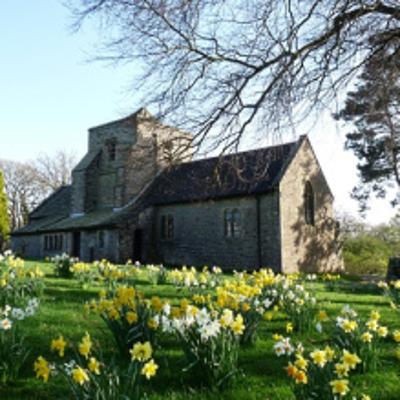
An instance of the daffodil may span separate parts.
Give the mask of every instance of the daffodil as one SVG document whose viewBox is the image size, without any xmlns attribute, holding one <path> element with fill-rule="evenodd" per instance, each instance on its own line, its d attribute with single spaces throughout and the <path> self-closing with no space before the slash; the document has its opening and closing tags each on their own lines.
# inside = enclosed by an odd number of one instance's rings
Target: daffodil
<svg viewBox="0 0 400 400">
<path fill-rule="evenodd" d="M 373 337 L 373 336 L 370 332 L 366 331 L 368 332 L 364 332 L 361 336 L 361 340 L 366 343 L 370 343 L 372 341 Z"/>
<path fill-rule="evenodd" d="M 349 385 L 348 387 L 349 381 L 345 379 L 340 379 L 338 380 L 334 380 L 330 382 L 330 385 L 332 389 L 332 393 L 335 394 L 337 394 L 341 396 L 345 396 L 348 393 L 349 389 Z"/>
<path fill-rule="evenodd" d="M 130 351 L 131 356 L 132 360 L 136 360 L 142 362 L 146 361 L 150 359 L 152 355 L 152 348 L 150 342 L 147 342 L 143 343 L 139 342 L 134 345 Z"/>
<path fill-rule="evenodd" d="M 51 342 L 51 346 L 50 346 L 52 351 L 58 351 L 60 357 L 64 357 L 64 355 L 66 344 L 67 344 L 62 335 L 60 335 L 59 338 L 55 339 L 54 338 Z"/>
<path fill-rule="evenodd" d="M 357 364 L 361 363 L 361 359 L 354 353 L 353 354 L 349 352 L 346 350 L 344 350 L 343 353 L 342 359 L 342 363 L 347 366 L 351 369 L 355 369 L 357 366 Z"/>
<path fill-rule="evenodd" d="M 82 339 L 78 347 L 79 353 L 87 359 L 91 351 L 92 346 L 92 342 L 89 334 L 86 332 L 85 336 Z"/>
<path fill-rule="evenodd" d="M 48 362 L 41 356 L 40 355 L 34 363 L 34 370 L 36 373 L 36 377 L 38 378 L 42 378 L 44 382 L 47 382 L 49 378 L 50 372 L 50 368 Z"/>
<path fill-rule="evenodd" d="M 322 368 L 324 367 L 327 361 L 326 352 L 322 350 L 316 350 L 310 353 L 310 357 L 314 363 L 315 364 Z"/>
<path fill-rule="evenodd" d="M 97 375 L 100 375 L 100 363 L 95 357 L 91 357 L 89 360 L 88 367 L 89 371 Z"/>
<path fill-rule="evenodd" d="M 74 381 L 82 386 L 85 383 L 89 381 L 89 377 L 87 373 L 84 369 L 79 366 L 78 367 L 73 369 L 71 373 L 72 374 L 72 378 Z"/>
<path fill-rule="evenodd" d="M 158 368 L 158 366 L 154 361 L 152 358 L 151 360 L 144 365 L 140 373 L 146 377 L 146 379 L 149 379 L 155 375 Z"/>
</svg>

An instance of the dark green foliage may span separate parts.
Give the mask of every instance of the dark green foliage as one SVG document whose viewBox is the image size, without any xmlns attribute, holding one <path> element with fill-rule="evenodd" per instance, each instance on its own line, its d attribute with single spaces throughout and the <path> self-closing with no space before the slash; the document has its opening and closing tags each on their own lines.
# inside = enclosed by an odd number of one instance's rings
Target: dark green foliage
<svg viewBox="0 0 400 400">
<path fill-rule="evenodd" d="M 383 240 L 368 234 L 364 234 L 353 238 L 348 238 L 344 241 L 343 254 L 346 272 L 356 274 L 369 274 L 374 273 L 385 274 L 387 267 L 389 258 L 392 253 L 390 246 Z"/>
<path fill-rule="evenodd" d="M 379 197 L 385 197 L 390 184 L 395 185 L 398 190 L 400 183 L 400 96 L 400 58 L 397 49 L 381 48 L 365 65 L 355 90 L 348 93 L 345 106 L 335 117 L 353 125 L 354 129 L 346 135 L 346 148 L 353 151 L 358 160 L 358 168 L 360 179 L 360 184 L 354 188 L 353 195 L 360 203 L 361 210 L 365 210 L 371 193 L 375 194 Z M 397 194 L 391 203 L 396 204 L 399 199 Z"/>
<path fill-rule="evenodd" d="M 10 226 L 8 212 L 7 201 L 7 197 L 5 191 L 4 184 L 4 180 L 2 171 L 0 171 L 0 251 L 3 249 L 4 245 L 8 239 L 10 231 Z"/>
</svg>

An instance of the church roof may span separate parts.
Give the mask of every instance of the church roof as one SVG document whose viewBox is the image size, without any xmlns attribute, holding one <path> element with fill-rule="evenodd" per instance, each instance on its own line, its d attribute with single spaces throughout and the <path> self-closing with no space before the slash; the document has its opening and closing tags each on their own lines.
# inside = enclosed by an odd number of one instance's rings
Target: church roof
<svg viewBox="0 0 400 400">
<path fill-rule="evenodd" d="M 164 170 L 154 181 L 146 194 L 146 204 L 153 205 L 201 201 L 219 198 L 258 194 L 268 192 L 279 182 L 281 172 L 296 147 L 297 141 L 286 144 L 212 158 L 178 164 Z"/>
<path fill-rule="evenodd" d="M 165 169 L 142 191 L 141 195 L 121 210 L 117 211 L 111 209 L 97 210 L 79 217 L 71 216 L 71 202 L 72 186 L 65 186 L 56 191 L 30 214 L 30 224 L 12 233 L 17 235 L 53 231 L 59 231 L 96 228 L 115 225 L 126 220 L 127 215 L 138 212 L 150 206 L 156 206 L 177 203 L 195 202 L 230 197 L 255 195 L 269 192 L 275 188 L 302 141 L 298 141 L 234 154 L 177 164 Z"/>
</svg>

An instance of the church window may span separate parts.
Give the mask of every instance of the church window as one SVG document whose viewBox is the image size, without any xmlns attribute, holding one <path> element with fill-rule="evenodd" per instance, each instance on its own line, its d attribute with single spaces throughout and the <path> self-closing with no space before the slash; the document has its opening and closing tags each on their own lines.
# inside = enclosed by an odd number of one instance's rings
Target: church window
<svg viewBox="0 0 400 400">
<path fill-rule="evenodd" d="M 116 157 L 116 144 L 115 140 L 110 140 L 112 141 L 109 141 L 107 146 L 108 148 L 108 157 L 109 161 L 115 161 Z"/>
<path fill-rule="evenodd" d="M 240 210 L 236 209 L 227 209 L 224 213 L 224 229 L 225 237 L 230 238 L 236 238 L 240 237 L 241 233 L 241 214 Z"/>
<path fill-rule="evenodd" d="M 98 234 L 98 247 L 100 248 L 104 248 L 105 242 L 105 235 L 104 231 L 99 231 Z"/>
<path fill-rule="evenodd" d="M 305 221 L 307 225 L 314 225 L 315 221 L 315 202 L 313 189 L 311 184 L 308 180 L 305 185 L 304 196 L 305 217 Z"/>
<path fill-rule="evenodd" d="M 161 216 L 161 228 L 160 232 L 162 240 L 163 239 L 173 239 L 174 237 L 174 220 L 173 216 L 169 214 L 170 215 L 165 215 Z"/>
</svg>

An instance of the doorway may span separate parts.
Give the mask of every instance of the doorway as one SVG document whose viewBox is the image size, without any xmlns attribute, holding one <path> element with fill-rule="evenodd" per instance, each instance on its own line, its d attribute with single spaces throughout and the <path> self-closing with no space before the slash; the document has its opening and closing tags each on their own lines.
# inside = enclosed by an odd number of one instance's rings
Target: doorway
<svg viewBox="0 0 400 400">
<path fill-rule="evenodd" d="M 132 256 L 133 261 L 142 261 L 142 255 L 143 235 L 143 230 L 141 229 L 137 229 L 134 231 L 133 244 L 133 252 Z"/>
<path fill-rule="evenodd" d="M 73 237 L 72 252 L 72 256 L 80 258 L 81 244 L 81 232 L 77 231 L 79 232 L 73 232 Z"/>
</svg>

